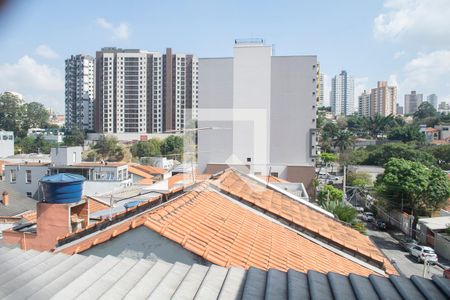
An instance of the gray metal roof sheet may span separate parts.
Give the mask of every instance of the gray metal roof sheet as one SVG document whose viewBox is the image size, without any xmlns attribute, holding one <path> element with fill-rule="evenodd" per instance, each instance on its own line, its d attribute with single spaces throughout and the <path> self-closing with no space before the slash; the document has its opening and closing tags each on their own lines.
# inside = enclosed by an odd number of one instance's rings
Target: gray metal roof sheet
<svg viewBox="0 0 450 300">
<path fill-rule="evenodd" d="M 161 260 L 138 260 L 108 256 L 104 257 L 57 254 L 0 247 L 0 298 L 5 299 L 143 299 L 268 299 L 450 299 L 450 280 L 435 276 L 431 280 L 416 276 L 409 278 L 394 276 L 387 277 L 375 276 L 364 277 L 352 274 L 346 276 L 335 273 L 324 274 L 314 271 L 303 273 L 291 270 L 284 272 L 272 269 L 265 271 L 254 268 L 247 270 L 232 267 L 228 269 L 214 265 L 208 267 L 195 264 L 191 266 L 180 263 L 171 264 Z"/>
<path fill-rule="evenodd" d="M 9 196 L 9 204 L 5 206 L 0 202 L 0 216 L 7 216 L 9 217 L 18 215 L 28 211 L 32 211 L 36 210 L 37 201 L 28 197 L 25 195 L 17 191 L 9 184 L 5 182 L 0 181 L 0 197 L 4 191 L 8 192 Z"/>
</svg>

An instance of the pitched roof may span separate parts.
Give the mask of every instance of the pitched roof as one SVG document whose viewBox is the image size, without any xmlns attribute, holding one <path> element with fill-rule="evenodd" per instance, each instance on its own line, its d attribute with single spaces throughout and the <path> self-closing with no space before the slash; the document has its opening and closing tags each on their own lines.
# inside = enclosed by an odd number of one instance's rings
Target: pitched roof
<svg viewBox="0 0 450 300">
<path fill-rule="evenodd" d="M 0 297 L 15 299 L 19 298 L 54 299 L 82 298 L 97 299 L 121 298 L 146 299 L 150 297 L 157 299 L 179 298 L 188 299 L 198 298 L 217 299 L 306 299 L 310 298 L 331 299 L 419 299 L 425 297 L 429 299 L 446 299 L 450 297 L 450 280 L 435 276 L 431 280 L 416 276 L 410 279 L 397 276 L 383 277 L 371 275 L 364 277 L 353 274 L 346 276 L 331 272 L 327 274 L 311 271 L 304 273 L 293 270 L 282 272 L 273 269 L 266 271 L 254 268 L 247 270 L 236 268 L 224 268 L 216 265 L 206 266 L 197 264 L 187 265 L 180 263 L 171 264 L 160 260 L 139 260 L 109 256 L 103 258 L 92 256 L 53 254 L 48 252 L 26 251 L 2 247 L 0 251 L 0 263 L 2 267 Z"/>
<path fill-rule="evenodd" d="M 134 167 L 150 174 L 165 174 L 166 172 L 166 170 L 165 169 L 151 166 L 147 165 L 136 164 L 132 165 Z"/>
<path fill-rule="evenodd" d="M 232 201 L 219 193 L 208 188 L 206 184 L 202 184 L 192 191 L 148 213 L 144 225 L 207 260 L 220 266 L 255 267 L 266 270 L 272 268 L 284 271 L 291 269 L 299 271 L 315 270 L 323 272 L 333 271 L 342 274 L 356 273 L 362 275 L 368 275 L 376 272 L 368 264 L 360 263 L 353 257 L 331 250 L 322 244 L 317 243 L 282 225 L 269 218 L 252 211 L 248 208 Z"/>
<path fill-rule="evenodd" d="M 0 197 L 4 191 L 8 192 L 9 196 L 9 204 L 5 206 L 3 203 L 0 203 L 0 216 L 16 216 L 26 212 L 32 211 L 36 211 L 36 205 L 37 201 L 30 198 L 16 191 L 7 183 L 0 181 Z"/>
<path fill-rule="evenodd" d="M 272 175 L 268 176 L 259 175 L 258 177 L 267 182 L 268 181 L 270 183 L 289 183 L 289 181 L 283 179 Z"/>
<path fill-rule="evenodd" d="M 223 191 L 228 193 L 236 197 L 240 200 L 260 208 L 283 219 L 291 224 L 295 225 L 334 244 L 391 268 L 390 263 L 368 237 L 332 218 L 302 203 L 291 198 L 286 195 L 267 188 L 251 178 L 230 169 L 221 174 L 216 181 L 217 186 Z"/>
<path fill-rule="evenodd" d="M 149 173 L 137 168 L 133 165 L 129 165 L 128 168 L 128 172 L 139 176 L 145 178 L 152 178 L 154 177 L 150 174 Z"/>
</svg>

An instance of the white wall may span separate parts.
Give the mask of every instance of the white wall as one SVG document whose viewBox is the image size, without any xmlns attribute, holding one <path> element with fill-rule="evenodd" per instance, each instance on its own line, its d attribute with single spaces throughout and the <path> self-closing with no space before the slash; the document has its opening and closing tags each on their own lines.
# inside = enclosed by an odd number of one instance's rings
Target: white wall
<svg viewBox="0 0 450 300">
<path fill-rule="evenodd" d="M 38 190 L 39 184 L 39 180 L 43 177 L 47 175 L 48 169 L 47 165 L 34 166 L 20 165 L 21 166 L 13 165 L 5 165 L 5 183 L 10 184 L 11 188 L 26 195 L 30 192 L 33 198 Z M 27 169 L 31 171 L 31 183 L 26 183 L 26 173 Z M 11 182 L 11 170 L 15 170 L 16 174 L 16 182 L 14 183 Z"/>
<path fill-rule="evenodd" d="M 0 158 L 3 158 L 14 155 L 14 136 L 13 132 L 7 131 L 0 131 Z"/>
<path fill-rule="evenodd" d="M 50 154 L 52 162 L 53 163 L 58 166 L 61 165 L 70 165 L 74 164 L 79 163 L 82 161 L 81 156 L 82 151 L 82 147 L 80 146 L 76 146 L 74 147 L 61 147 L 51 148 L 51 152 Z"/>
</svg>

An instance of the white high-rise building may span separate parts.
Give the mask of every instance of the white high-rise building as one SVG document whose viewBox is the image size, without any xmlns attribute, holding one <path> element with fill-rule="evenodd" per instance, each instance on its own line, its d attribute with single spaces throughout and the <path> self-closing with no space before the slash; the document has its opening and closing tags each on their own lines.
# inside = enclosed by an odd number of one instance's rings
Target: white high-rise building
<svg viewBox="0 0 450 300">
<path fill-rule="evenodd" d="M 173 54 L 169 47 L 165 54 L 134 49 L 104 48 L 96 54 L 97 61 L 96 66 L 97 71 L 96 82 L 97 89 L 96 94 L 98 100 L 96 104 L 96 131 L 102 133 L 159 133 L 169 130 L 182 130 L 189 120 L 197 118 L 198 78 L 198 59 L 192 55 L 182 54 Z"/>
<path fill-rule="evenodd" d="M 411 94 L 405 94 L 405 114 L 411 114 L 415 113 L 418 109 L 423 100 L 423 94 L 417 94 L 416 91 L 411 91 Z"/>
<path fill-rule="evenodd" d="M 332 83 L 331 87 L 330 100 L 332 111 L 335 115 L 351 115 L 354 111 L 354 81 L 352 76 L 348 75 L 346 71 L 343 71 L 339 74 L 332 78 Z"/>
<path fill-rule="evenodd" d="M 370 92 L 367 92 L 365 89 L 364 91 L 358 98 L 358 114 L 361 116 L 368 117 L 371 115 L 370 112 Z"/>
<path fill-rule="evenodd" d="M 295 182 L 303 182 L 308 192 L 315 192 L 312 182 L 315 175 L 315 158 L 317 154 L 316 130 L 316 119 L 318 96 L 318 65 L 316 56 L 272 56 L 272 46 L 265 45 L 262 40 L 237 40 L 234 46 L 234 56 L 223 58 L 200 58 L 199 63 L 199 115 L 198 124 L 199 128 L 212 128 L 198 132 L 198 165 L 200 171 L 212 174 L 231 166 L 245 169 L 253 174 L 273 175 Z"/>
<path fill-rule="evenodd" d="M 324 81 L 324 75 L 325 74 L 321 73 L 319 75 L 318 94 L 319 92 L 318 99 L 318 106 L 320 107 L 325 106 L 325 101 L 324 86 L 325 82 Z"/>
<path fill-rule="evenodd" d="M 428 102 L 436 109 L 438 109 L 438 96 L 436 94 L 432 94 L 427 96 L 427 102 Z"/>
<path fill-rule="evenodd" d="M 94 130 L 94 122 L 93 118 L 94 112 L 94 100 L 95 90 L 94 81 L 95 75 L 94 64 L 94 58 L 88 55 L 75 55 L 65 60 L 65 119 L 66 127 L 70 129 L 75 127 L 86 130 Z"/>
</svg>

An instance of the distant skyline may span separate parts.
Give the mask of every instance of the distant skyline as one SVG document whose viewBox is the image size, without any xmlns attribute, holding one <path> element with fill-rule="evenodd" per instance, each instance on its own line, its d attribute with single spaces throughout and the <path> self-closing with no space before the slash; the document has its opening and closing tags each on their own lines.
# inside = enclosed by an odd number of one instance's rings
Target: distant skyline
<svg viewBox="0 0 450 300">
<path fill-rule="evenodd" d="M 365 89 L 373 88 L 380 79 L 399 86 L 398 102 L 403 105 L 404 94 L 414 90 L 427 96 L 434 93 L 438 95 L 440 101 L 450 101 L 450 14 L 450 0 L 367 0 L 325 1 L 223 1 L 134 1 L 125 3 L 121 1 L 82 1 L 72 2 L 51 0 L 31 1 L 10 1 L 0 12 L 0 92 L 11 90 L 23 94 L 26 100 L 39 101 L 59 112 L 64 112 L 64 60 L 73 54 L 84 54 L 95 55 L 95 51 L 107 46 L 162 51 L 169 46 L 177 53 L 192 53 L 200 57 L 232 56 L 234 39 L 259 37 L 274 45 L 274 55 L 317 55 L 326 78 L 325 97 L 329 97 L 330 79 L 344 69 L 355 78 L 355 98 Z"/>
</svg>

